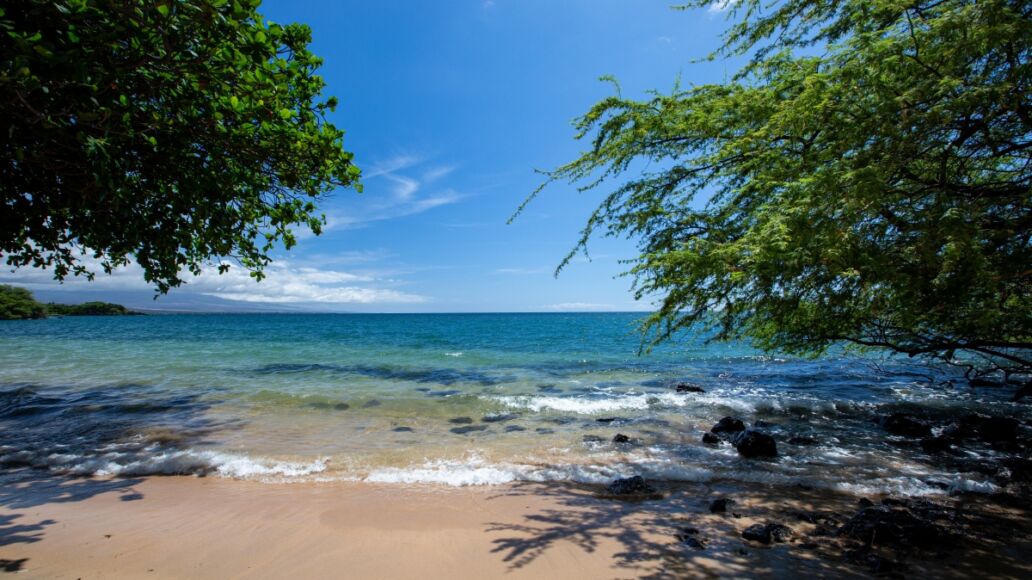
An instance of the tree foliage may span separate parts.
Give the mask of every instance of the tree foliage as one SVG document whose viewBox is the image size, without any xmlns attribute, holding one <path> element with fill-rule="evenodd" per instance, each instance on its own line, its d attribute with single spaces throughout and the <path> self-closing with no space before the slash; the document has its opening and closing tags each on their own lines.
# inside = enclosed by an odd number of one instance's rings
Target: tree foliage
<svg viewBox="0 0 1032 580">
<path fill-rule="evenodd" d="M 70 274 L 92 276 L 81 260 L 87 252 L 108 271 L 133 259 L 142 266 L 146 279 L 162 292 L 182 283 L 182 272 L 198 273 L 205 263 L 234 259 L 260 279 L 272 248 L 294 245 L 292 226 L 303 225 L 318 233 L 323 220 L 314 203 L 334 187 L 355 185 L 359 172 L 342 146 L 343 132 L 325 120 L 337 101 L 319 97 L 325 82 L 314 73 L 322 62 L 306 48 L 312 35 L 305 25 L 267 23 L 256 10 L 260 0 L 7 0 L 0 5 L 0 254 L 10 266 L 52 267 L 58 280 Z"/>
<path fill-rule="evenodd" d="M 639 238 L 641 253 L 630 268 L 638 298 L 659 296 L 662 306 L 645 324 L 647 342 L 662 341 L 686 326 L 707 325 L 718 339 L 749 338 L 763 348 L 814 355 L 841 341 L 954 361 L 960 356 L 988 363 L 977 368 L 1027 372 L 1032 366 L 1032 105 L 1031 98 L 1032 4 L 1017 0 L 784 0 L 771 4 L 757 0 L 733 0 L 727 4 L 732 22 L 715 57 L 750 56 L 748 64 L 731 82 L 680 88 L 642 100 L 613 96 L 600 101 L 575 123 L 577 138 L 591 142 L 585 154 L 549 173 L 547 182 L 568 181 L 584 190 L 605 189 L 607 194 L 588 222 L 575 252 L 584 248 L 594 233 Z M 688 7 L 702 8 L 710 2 L 697 0 Z"/>
<path fill-rule="evenodd" d="M 47 310 L 45 306 L 35 300 L 31 292 L 23 288 L 6 285 L 0 285 L 0 320 L 17 320 L 46 318 Z"/>
</svg>

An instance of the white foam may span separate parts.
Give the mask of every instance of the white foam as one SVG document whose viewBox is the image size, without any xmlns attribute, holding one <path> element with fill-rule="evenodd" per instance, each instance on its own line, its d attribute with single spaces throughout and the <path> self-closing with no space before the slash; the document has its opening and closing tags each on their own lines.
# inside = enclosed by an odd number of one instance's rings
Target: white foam
<svg viewBox="0 0 1032 580">
<path fill-rule="evenodd" d="M 17 459 L 28 462 L 39 468 L 48 468 L 60 473 L 71 475 L 121 476 L 165 475 L 181 475 L 211 473 L 224 477 L 242 479 L 301 478 L 326 471 L 326 460 L 320 459 L 310 462 L 293 462 L 211 451 L 185 450 L 161 450 L 151 446 L 135 453 L 111 451 L 97 455 L 82 455 L 63 453 L 52 453 L 41 457 L 26 451 L 4 457 L 0 459 Z"/>
<path fill-rule="evenodd" d="M 463 356 L 464 352 L 447 352 L 449 353 L 445 353 L 444 352 L 445 356 L 452 357 L 459 357 Z"/>
</svg>

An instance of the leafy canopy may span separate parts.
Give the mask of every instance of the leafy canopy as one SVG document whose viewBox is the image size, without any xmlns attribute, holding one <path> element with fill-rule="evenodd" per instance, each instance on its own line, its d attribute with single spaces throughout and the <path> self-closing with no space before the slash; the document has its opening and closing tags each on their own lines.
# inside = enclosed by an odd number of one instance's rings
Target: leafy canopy
<svg viewBox="0 0 1032 580">
<path fill-rule="evenodd" d="M 749 338 L 763 348 L 816 355 L 839 341 L 952 360 L 962 352 L 981 369 L 1029 370 L 1032 365 L 1032 170 L 1032 63 L 1032 4 L 1016 0 L 784 0 L 771 4 L 758 0 L 732 0 L 728 5 L 732 22 L 715 57 L 750 55 L 751 61 L 730 83 L 680 88 L 639 101 L 615 95 L 599 102 L 575 123 L 578 137 L 591 145 L 579 158 L 548 173 L 548 182 L 567 181 L 584 190 L 605 189 L 607 194 L 586 225 L 576 251 L 584 249 L 593 233 L 639 238 L 641 254 L 631 262 L 637 298 L 659 296 L 662 306 L 645 323 L 646 340 L 654 343 L 685 327 L 710 326 L 718 339 Z M 695 0 L 688 7 L 702 8 L 710 2 Z"/>
<path fill-rule="evenodd" d="M 10 266 L 52 267 L 58 280 L 70 274 L 93 276 L 83 264 L 83 256 L 90 253 L 108 271 L 133 259 L 141 265 L 146 279 L 162 292 L 182 283 L 181 272 L 198 273 L 204 264 L 218 260 L 220 272 L 230 267 L 222 258 L 234 259 L 259 279 L 277 243 L 289 249 L 295 242 L 291 226 L 302 225 L 318 233 L 324 220 L 314 203 L 334 187 L 356 185 L 359 172 L 342 146 L 343 132 L 324 119 L 337 100 L 319 98 L 325 82 L 314 73 L 322 62 L 306 48 L 312 37 L 307 26 L 266 23 L 256 11 L 259 0 L 8 0 L 0 5 L 0 252 Z"/>
</svg>

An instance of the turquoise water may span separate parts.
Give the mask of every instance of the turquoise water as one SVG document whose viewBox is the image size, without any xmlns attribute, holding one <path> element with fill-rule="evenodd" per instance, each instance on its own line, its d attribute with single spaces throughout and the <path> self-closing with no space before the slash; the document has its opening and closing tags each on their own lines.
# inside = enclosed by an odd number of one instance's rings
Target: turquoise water
<svg viewBox="0 0 1032 580">
<path fill-rule="evenodd" d="M 702 481 L 724 479 L 823 486 L 859 492 L 937 493 L 952 487 L 991 490 L 991 481 L 964 466 L 943 469 L 920 451 L 886 437 L 874 424 L 878 417 L 898 409 L 945 414 L 971 410 L 1018 415 L 1026 411 L 1002 399 L 1002 393 L 941 385 L 956 374 L 903 361 L 834 357 L 814 361 L 766 356 L 740 344 L 710 344 L 686 335 L 645 356 L 638 356 L 637 313 L 595 314 L 331 315 L 263 314 L 90 317 L 0 322 L 0 465 L 9 470 L 30 468 L 84 475 L 198 473 L 270 481 L 355 479 L 398 483 L 467 485 L 529 480 L 607 481 L 615 476 L 643 473 L 650 477 Z M 743 460 L 731 447 L 702 445 L 700 435 L 725 415 L 735 415 L 776 435 L 781 457 L 772 461 Z M 673 387 L 682 381 L 698 384 L 705 393 L 678 393 Z M 819 445 L 789 445 L 786 440 L 801 435 L 817 438 Z M 610 440 L 619 432 L 632 440 L 618 445 Z"/>
</svg>

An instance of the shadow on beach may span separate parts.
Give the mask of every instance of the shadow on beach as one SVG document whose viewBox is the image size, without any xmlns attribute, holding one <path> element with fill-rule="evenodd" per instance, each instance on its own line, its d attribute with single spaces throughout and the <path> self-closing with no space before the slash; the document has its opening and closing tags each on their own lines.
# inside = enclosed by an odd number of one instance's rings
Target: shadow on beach
<svg viewBox="0 0 1032 580">
<path fill-rule="evenodd" d="M 154 466 L 151 458 L 204 444 L 214 432 L 227 426 L 212 420 L 206 413 L 211 404 L 197 396 L 169 393 L 148 385 L 122 384 L 93 389 L 79 389 L 62 386 L 14 384 L 0 386 L 0 548 L 6 548 L 0 559 L 0 572 L 16 572 L 25 570 L 27 558 L 12 558 L 6 547 L 42 541 L 47 529 L 60 523 L 52 519 L 33 520 L 27 510 L 44 505 L 81 502 L 103 494 L 118 494 L 120 500 L 128 502 L 144 499 L 136 487 Z M 113 477 L 91 477 L 97 470 L 104 470 Z M 170 475 L 178 474 L 173 466 L 165 472 Z"/>
<path fill-rule="evenodd" d="M 956 543 L 929 551 L 901 553 L 847 540 L 811 520 L 829 517 L 844 522 L 857 511 L 855 497 L 819 490 L 754 486 L 730 483 L 725 486 L 692 484 L 662 486 L 663 500 L 628 501 L 598 496 L 598 487 L 572 484 L 523 483 L 512 486 L 504 496 L 546 497 L 548 507 L 523 516 L 522 523 L 489 523 L 485 532 L 494 535 L 492 552 L 499 555 L 511 570 L 520 569 L 548 556 L 549 551 L 577 549 L 589 554 L 611 553 L 614 575 L 658 579 L 696 577 L 802 577 L 868 578 L 872 575 L 896 577 L 924 574 L 939 577 L 967 577 L 1032 578 L 1032 534 L 1029 529 L 1028 505 L 1010 506 L 984 498 L 962 498 L 955 501 L 964 518 L 963 536 Z M 790 542 L 765 545 L 744 540 L 741 531 L 756 523 L 782 523 L 795 531 Z M 731 497 L 736 501 L 726 514 L 709 513 L 709 502 L 720 497 Z"/>
</svg>

